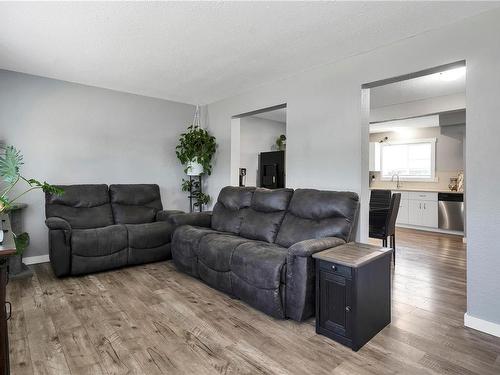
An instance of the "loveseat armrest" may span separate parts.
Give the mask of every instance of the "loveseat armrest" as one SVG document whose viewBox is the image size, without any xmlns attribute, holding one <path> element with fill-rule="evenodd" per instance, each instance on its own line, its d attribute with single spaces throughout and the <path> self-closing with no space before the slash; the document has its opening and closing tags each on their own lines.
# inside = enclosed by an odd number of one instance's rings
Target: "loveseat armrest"
<svg viewBox="0 0 500 375">
<path fill-rule="evenodd" d="M 50 217 L 45 220 L 45 222 L 46 226 L 51 230 L 62 230 L 71 232 L 72 229 L 70 223 L 66 220 L 62 218 L 58 217 Z"/>
<path fill-rule="evenodd" d="M 197 226 L 202 227 L 211 228 L 212 212 L 207 210 L 206 212 L 177 214 L 169 217 L 170 222 L 176 226 L 187 225 Z"/>
<path fill-rule="evenodd" d="M 168 221 L 172 215 L 183 214 L 184 214 L 184 211 L 178 210 L 161 210 L 156 213 L 155 221 Z"/>
<path fill-rule="evenodd" d="M 307 257 L 311 256 L 315 253 L 334 247 L 344 244 L 346 243 L 343 239 L 335 237 L 324 237 L 326 238 L 314 239 L 310 239 L 299 242 L 289 247 L 288 254 L 294 256 Z"/>
<path fill-rule="evenodd" d="M 72 229 L 70 223 L 64 219 L 59 217 L 50 217 L 45 220 L 46 225 L 49 229 L 49 256 L 54 274 L 58 277 L 69 275 L 71 272 L 71 241 Z"/>
</svg>

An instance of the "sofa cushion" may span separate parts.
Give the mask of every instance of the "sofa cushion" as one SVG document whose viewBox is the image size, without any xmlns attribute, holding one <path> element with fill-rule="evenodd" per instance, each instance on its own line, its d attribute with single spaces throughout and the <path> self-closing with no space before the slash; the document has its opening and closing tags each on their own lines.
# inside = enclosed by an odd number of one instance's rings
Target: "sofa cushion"
<svg viewBox="0 0 500 375">
<path fill-rule="evenodd" d="M 96 257 L 109 255 L 118 252 L 122 250 L 127 249 L 128 245 L 127 236 L 127 230 L 125 226 L 121 225 L 113 225 L 102 228 L 72 230 L 71 241 L 72 254 L 87 257 Z"/>
<path fill-rule="evenodd" d="M 297 189 L 294 193 L 276 238 L 276 243 L 284 247 L 288 247 L 303 240 L 326 237 L 337 237 L 347 241 L 351 240 L 359 205 L 358 195 L 351 192 L 345 192 L 323 191 L 311 189 Z"/>
<path fill-rule="evenodd" d="M 171 242 L 171 238 L 173 231 L 173 225 L 167 222 L 152 222 L 154 223 L 134 224 L 127 224 L 126 226 L 128 233 L 128 239 L 129 247 L 139 249 L 152 248 L 160 246 Z"/>
<path fill-rule="evenodd" d="M 212 229 L 187 225 L 184 225 L 177 228 L 174 233 L 172 239 L 172 244 L 171 248 L 173 261 L 177 268 L 193 276 L 198 277 L 198 259 L 199 245 L 200 241 L 205 235 L 210 234 L 219 233 Z"/>
<path fill-rule="evenodd" d="M 274 289 L 264 289 L 253 286 L 237 276 L 233 273 L 231 273 L 231 289 L 233 295 L 257 309 L 275 318 L 282 319 L 286 317 L 285 312 L 285 305 L 286 301 L 285 294 L 285 287 L 283 284 Z"/>
<path fill-rule="evenodd" d="M 57 185 L 64 190 L 64 194 L 60 195 L 55 195 L 48 193 L 45 195 L 46 203 L 46 218 L 59 217 L 67 221 L 73 229 L 81 229 L 105 227 L 114 224 L 112 211 L 109 199 L 108 189 L 107 185 Z"/>
<path fill-rule="evenodd" d="M 247 242 L 237 247 L 233 253 L 231 263 L 231 269 L 232 273 L 249 284 L 257 288 L 266 289 L 276 289 L 285 281 L 286 269 L 287 249 L 277 245 L 263 242 Z"/>
<path fill-rule="evenodd" d="M 156 213 L 162 209 L 162 204 L 158 185 L 154 184 L 115 184 L 109 186 L 111 205 L 115 223 L 120 224 L 130 224 L 149 223 L 155 221 Z"/>
<path fill-rule="evenodd" d="M 259 188 L 254 191 L 250 207 L 244 216 L 240 231 L 240 235 L 247 238 L 252 239 L 265 241 L 270 243 L 274 242 L 280 226 L 293 193 L 293 189 L 280 189 L 272 190 Z"/>
<path fill-rule="evenodd" d="M 203 262 L 198 262 L 198 273 L 200 278 L 206 283 L 212 287 L 219 290 L 229 294 L 233 294 L 232 289 L 231 280 L 231 276 L 229 271 L 217 271 L 207 266 Z"/>
<path fill-rule="evenodd" d="M 73 254 L 71 257 L 71 275 L 83 275 L 95 272 L 105 271 L 126 266 L 128 260 L 127 249 L 124 249 L 108 255 L 95 257 L 81 256 Z"/>
<path fill-rule="evenodd" d="M 171 238 L 173 231 L 173 225 L 167 222 L 152 222 L 154 223 L 134 224 L 127 224 L 126 226 L 128 233 L 128 241 L 129 245 L 128 252 L 128 264 L 132 265 L 171 259 Z"/>
<path fill-rule="evenodd" d="M 230 271 L 231 259 L 233 253 L 238 246 L 251 240 L 229 234 L 221 234 L 216 233 L 214 234 L 206 234 L 199 242 L 198 260 L 206 266 L 216 271 L 221 271 L 225 272 Z"/>
<path fill-rule="evenodd" d="M 211 226 L 214 230 L 239 234 L 242 220 L 248 207 L 250 206 L 254 188 L 250 187 L 235 187 L 229 186 L 222 189 L 213 210 Z"/>
</svg>

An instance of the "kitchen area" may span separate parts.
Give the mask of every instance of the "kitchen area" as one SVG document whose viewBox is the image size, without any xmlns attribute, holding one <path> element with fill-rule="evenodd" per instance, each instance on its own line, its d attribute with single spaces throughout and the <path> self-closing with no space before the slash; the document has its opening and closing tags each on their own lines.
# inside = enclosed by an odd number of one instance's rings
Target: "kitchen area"
<svg viewBox="0 0 500 375">
<path fill-rule="evenodd" d="M 465 96 L 465 65 L 454 66 L 450 69 L 377 87 L 370 89 L 369 180 L 371 192 L 388 191 L 401 194 L 395 220 L 396 228 L 409 228 L 421 231 L 428 231 L 461 236 L 465 242 L 466 234 L 465 217 L 466 213 L 465 190 L 465 172 L 466 119 Z"/>
</svg>

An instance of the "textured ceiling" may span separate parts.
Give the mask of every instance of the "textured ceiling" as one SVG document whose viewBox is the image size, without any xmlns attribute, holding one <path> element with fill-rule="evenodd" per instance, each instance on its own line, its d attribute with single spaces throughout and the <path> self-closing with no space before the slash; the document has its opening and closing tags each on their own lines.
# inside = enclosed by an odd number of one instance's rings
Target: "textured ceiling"
<svg viewBox="0 0 500 375">
<path fill-rule="evenodd" d="M 0 68 L 183 102 L 206 104 L 237 94 L 272 80 L 276 80 L 315 66 L 367 51 L 499 6 L 499 3 L 461 2 L 146 2 L 80 2 L 26 3 L 4 2 L 0 4 Z"/>
</svg>

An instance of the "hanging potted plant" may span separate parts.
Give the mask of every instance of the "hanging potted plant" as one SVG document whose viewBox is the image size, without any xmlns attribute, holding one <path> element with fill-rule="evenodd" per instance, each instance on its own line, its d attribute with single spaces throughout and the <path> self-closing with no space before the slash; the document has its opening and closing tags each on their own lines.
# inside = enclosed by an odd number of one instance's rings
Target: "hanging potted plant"
<svg viewBox="0 0 500 375">
<path fill-rule="evenodd" d="M 35 190 L 40 190 L 58 195 L 62 194 L 63 190 L 50 184 L 33 179 L 28 179 L 20 174 L 20 169 L 23 164 L 23 156 L 14 146 L 8 145 L 0 145 L 0 178 L 3 183 L 0 192 L 0 217 L 5 214 L 8 214 L 11 209 L 14 209 L 14 203 L 28 192 Z M 11 257 L 9 263 L 10 273 L 14 275 L 22 271 L 22 254 L 29 244 L 29 237 L 28 233 L 13 233 L 17 252 L 15 256 Z M 23 183 L 27 186 L 20 192 L 13 193 L 14 187 L 18 186 L 18 183 Z M 4 233 L 0 223 L 0 243 L 2 243 Z"/>
<path fill-rule="evenodd" d="M 211 175 L 212 169 L 212 160 L 217 148 L 216 139 L 200 126 L 200 109 L 197 105 L 195 113 L 193 124 L 188 127 L 186 132 L 181 134 L 179 139 L 179 143 L 176 147 L 176 155 L 184 167 L 185 173 L 190 176 L 189 180 L 182 179 L 181 191 L 189 192 L 190 206 L 192 212 L 196 207 L 202 212 L 202 207 L 210 202 L 210 196 L 202 192 L 202 174 Z"/>
<path fill-rule="evenodd" d="M 210 175 L 212 170 L 211 162 L 216 150 L 216 146 L 215 137 L 209 134 L 207 130 L 201 128 L 197 125 L 192 125 L 187 128 L 187 132 L 181 134 L 176 150 L 176 155 L 185 168 L 184 172 L 190 176 L 198 176 L 203 173 Z"/>
</svg>

